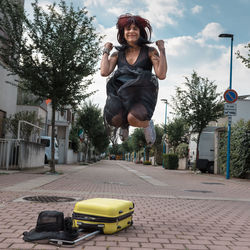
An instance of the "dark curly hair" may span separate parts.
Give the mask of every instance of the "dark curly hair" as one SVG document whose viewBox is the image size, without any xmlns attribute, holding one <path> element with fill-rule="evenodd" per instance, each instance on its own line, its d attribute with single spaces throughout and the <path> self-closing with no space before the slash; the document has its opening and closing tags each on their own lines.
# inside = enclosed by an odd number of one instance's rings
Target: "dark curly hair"
<svg viewBox="0 0 250 250">
<path fill-rule="evenodd" d="M 124 28 L 131 25 L 132 24 L 136 25 L 139 28 L 140 32 L 140 37 L 137 43 L 138 43 L 139 46 L 141 46 L 145 44 L 149 44 L 151 43 L 150 39 L 151 39 L 152 28 L 148 20 L 141 17 L 137 15 L 133 15 L 128 13 L 126 14 L 124 14 L 118 17 L 118 20 L 116 26 L 118 30 L 117 37 L 118 42 L 123 46 L 125 46 L 128 44 L 127 43 L 124 37 Z"/>
</svg>

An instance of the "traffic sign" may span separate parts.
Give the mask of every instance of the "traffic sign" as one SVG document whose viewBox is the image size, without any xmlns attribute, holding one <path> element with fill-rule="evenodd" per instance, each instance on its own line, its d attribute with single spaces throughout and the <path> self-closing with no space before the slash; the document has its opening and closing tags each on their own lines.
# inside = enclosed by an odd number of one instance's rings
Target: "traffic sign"
<svg viewBox="0 0 250 250">
<path fill-rule="evenodd" d="M 224 115 L 233 116 L 235 116 L 237 113 L 237 104 L 235 103 L 225 103 L 224 106 Z"/>
<path fill-rule="evenodd" d="M 224 94 L 224 100 L 228 103 L 233 103 L 237 101 L 238 97 L 238 95 L 236 91 L 232 89 L 229 89 L 225 91 Z"/>
</svg>

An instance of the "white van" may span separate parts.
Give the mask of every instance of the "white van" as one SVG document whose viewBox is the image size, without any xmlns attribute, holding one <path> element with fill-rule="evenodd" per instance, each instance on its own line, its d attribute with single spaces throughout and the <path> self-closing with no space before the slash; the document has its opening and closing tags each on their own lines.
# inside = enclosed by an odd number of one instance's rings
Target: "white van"
<svg viewBox="0 0 250 250">
<path fill-rule="evenodd" d="M 51 137 L 49 136 L 41 136 L 41 144 L 45 145 L 45 163 L 48 163 L 51 159 Z M 58 144 L 56 139 L 55 137 L 55 141 L 54 145 L 55 149 L 55 154 L 54 159 L 55 157 L 55 162 L 58 162 L 59 157 L 58 150 Z"/>
<path fill-rule="evenodd" d="M 204 172 L 209 171 L 207 172 L 213 173 L 214 160 L 215 136 L 215 130 L 219 127 L 207 126 L 202 132 L 200 137 L 199 148 L 199 163 L 203 163 L 202 164 L 201 168 L 197 162 L 197 167 L 200 171 Z M 197 142 L 195 141 L 197 138 L 198 134 L 191 134 L 189 145 L 189 161 L 191 165 L 193 165 L 196 159 L 196 152 Z"/>
</svg>

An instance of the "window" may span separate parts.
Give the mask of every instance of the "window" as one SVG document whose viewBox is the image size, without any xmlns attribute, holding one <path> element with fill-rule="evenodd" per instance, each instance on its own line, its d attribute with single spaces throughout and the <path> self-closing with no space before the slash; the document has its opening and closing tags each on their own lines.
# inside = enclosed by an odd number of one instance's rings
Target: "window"
<svg viewBox="0 0 250 250">
<path fill-rule="evenodd" d="M 0 111 L 0 138 L 3 138 L 4 136 L 4 120 L 6 117 L 6 112 L 5 112 L 1 110 Z"/>
<path fill-rule="evenodd" d="M 49 147 L 50 145 L 50 140 L 46 139 L 41 139 L 41 144 L 45 145 L 45 147 Z"/>
</svg>

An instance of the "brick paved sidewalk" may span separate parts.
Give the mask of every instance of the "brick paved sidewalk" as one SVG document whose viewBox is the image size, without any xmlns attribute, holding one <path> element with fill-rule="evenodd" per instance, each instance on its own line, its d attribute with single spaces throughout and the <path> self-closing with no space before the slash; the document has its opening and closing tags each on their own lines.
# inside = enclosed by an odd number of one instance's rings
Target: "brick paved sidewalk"
<svg viewBox="0 0 250 250">
<path fill-rule="evenodd" d="M 61 165 L 56 168 L 65 174 L 54 176 L 36 173 L 21 172 L 7 175 L 0 175 L 0 249 L 67 249 L 69 248 L 23 242 L 22 233 L 35 227 L 38 213 L 43 210 L 54 210 L 63 211 L 66 216 L 71 216 L 75 202 L 47 203 L 25 202 L 20 198 L 25 196 L 44 195 L 53 195 L 69 197 L 77 197 L 81 200 L 96 197 L 108 197 L 131 200 L 135 203 L 134 226 L 113 235 L 99 235 L 72 248 L 74 249 L 95 250 L 114 249 L 121 250 L 178 249 L 222 249 L 241 250 L 250 249 L 250 181 L 233 179 L 227 180 L 223 176 L 207 175 L 195 175 L 188 171 L 169 171 L 160 167 L 144 166 L 122 161 L 103 161 L 87 166 L 71 166 Z"/>
</svg>

